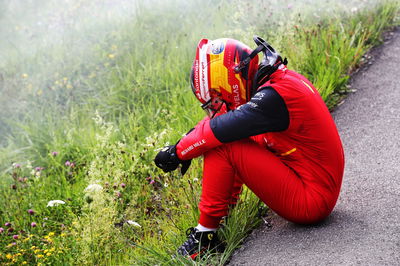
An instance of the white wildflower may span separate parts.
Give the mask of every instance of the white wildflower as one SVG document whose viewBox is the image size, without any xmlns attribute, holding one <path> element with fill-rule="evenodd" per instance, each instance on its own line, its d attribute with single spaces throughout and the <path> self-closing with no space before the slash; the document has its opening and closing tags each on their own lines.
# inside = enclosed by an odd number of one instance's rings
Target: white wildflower
<svg viewBox="0 0 400 266">
<path fill-rule="evenodd" d="M 142 146 L 147 147 L 152 147 L 155 145 L 151 144 L 142 144 Z"/>
<path fill-rule="evenodd" d="M 65 202 L 61 200 L 52 200 L 48 202 L 47 207 L 52 207 L 57 206 L 61 204 L 65 204 Z"/>
<path fill-rule="evenodd" d="M 167 136 L 167 132 L 168 133 L 166 129 L 165 129 L 159 133 L 158 138 L 161 138 L 165 136 L 166 134 Z"/>
<path fill-rule="evenodd" d="M 27 169 L 32 169 L 33 168 L 31 163 L 28 159 L 26 166 Z"/>
<path fill-rule="evenodd" d="M 117 142 L 118 149 L 119 148 L 121 149 L 126 148 L 126 144 L 122 142 Z"/>
<path fill-rule="evenodd" d="M 21 165 L 17 163 L 13 163 L 12 166 L 14 169 L 22 167 L 21 166 Z"/>
<path fill-rule="evenodd" d="M 103 119 L 99 113 L 97 109 L 95 112 L 95 117 L 93 117 L 93 119 L 97 125 L 103 125 Z"/>
<path fill-rule="evenodd" d="M 145 139 L 146 143 L 145 146 L 147 144 L 148 145 L 152 143 L 155 143 L 156 141 L 153 136 L 147 136 Z"/>
<path fill-rule="evenodd" d="M 131 220 L 127 220 L 126 223 L 128 223 L 130 225 L 141 228 L 141 225 L 138 223 Z"/>
<path fill-rule="evenodd" d="M 89 193 L 93 193 L 102 191 L 103 187 L 101 185 L 97 184 L 92 184 L 88 185 L 85 189 L 84 192 Z"/>
</svg>

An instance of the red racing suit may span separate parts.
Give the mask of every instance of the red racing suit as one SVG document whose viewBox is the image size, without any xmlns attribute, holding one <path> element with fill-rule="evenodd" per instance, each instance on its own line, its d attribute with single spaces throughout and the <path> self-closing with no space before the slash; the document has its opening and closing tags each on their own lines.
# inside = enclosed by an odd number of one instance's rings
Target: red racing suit
<svg viewBox="0 0 400 266">
<path fill-rule="evenodd" d="M 340 190 L 344 168 L 344 155 L 341 141 L 334 122 L 324 102 L 310 81 L 296 72 L 283 68 L 273 73 L 268 81 L 262 86 L 249 102 L 235 110 L 220 115 L 212 119 L 206 118 L 199 122 L 194 129 L 181 139 L 176 147 L 177 155 L 182 161 L 204 155 L 204 162 L 202 192 L 199 206 L 200 210 L 200 224 L 207 227 L 217 227 L 221 218 L 228 213 L 229 205 L 235 203 L 243 183 L 250 188 L 264 203 L 281 216 L 290 221 L 298 223 L 312 223 L 320 221 L 329 215 L 335 206 Z M 285 126 L 276 126 L 281 119 L 274 117 L 274 103 L 270 101 L 266 108 L 261 108 L 263 102 L 268 95 L 268 89 L 280 97 L 286 107 L 288 120 Z"/>
</svg>

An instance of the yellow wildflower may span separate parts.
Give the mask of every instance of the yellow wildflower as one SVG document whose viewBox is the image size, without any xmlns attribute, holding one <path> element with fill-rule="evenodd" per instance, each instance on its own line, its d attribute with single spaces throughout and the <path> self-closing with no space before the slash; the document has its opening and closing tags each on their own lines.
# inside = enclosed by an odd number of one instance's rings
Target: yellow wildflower
<svg viewBox="0 0 400 266">
<path fill-rule="evenodd" d="M 50 237 L 55 235 L 55 233 L 53 232 L 51 232 L 47 235 Z"/>
<path fill-rule="evenodd" d="M 53 252 L 55 251 L 55 247 L 53 247 L 48 251 Z"/>
<path fill-rule="evenodd" d="M 27 261 L 23 261 L 22 264 L 23 265 L 27 264 Z"/>
<path fill-rule="evenodd" d="M 49 252 L 50 253 L 45 254 L 48 256 L 51 256 L 53 254 Z"/>
<path fill-rule="evenodd" d="M 37 95 L 40 96 L 43 94 L 43 90 L 41 89 L 40 89 L 37 91 Z M 39 173 L 38 171 L 37 173 Z"/>
<path fill-rule="evenodd" d="M 32 246 L 31 248 L 32 250 L 38 248 L 36 246 Z"/>
<path fill-rule="evenodd" d="M 41 250 L 38 249 L 34 250 L 34 252 L 35 254 L 41 252 L 39 251 Z"/>
<path fill-rule="evenodd" d="M 65 237 L 67 235 L 65 233 L 61 233 L 60 235 L 61 237 Z"/>
<path fill-rule="evenodd" d="M 45 256 L 41 254 L 38 254 L 37 257 L 39 258 L 43 258 Z"/>
<path fill-rule="evenodd" d="M 6 256 L 7 259 L 12 259 L 14 257 L 12 255 L 8 253 Z"/>
<path fill-rule="evenodd" d="M 15 245 L 12 243 L 9 244 L 5 247 L 9 248 Z"/>
<path fill-rule="evenodd" d="M 21 256 L 23 254 L 20 253 L 18 253 L 14 255 L 18 256 Z"/>
<path fill-rule="evenodd" d="M 72 89 L 74 87 L 72 85 L 68 83 L 66 86 L 67 89 Z"/>
<path fill-rule="evenodd" d="M 46 253 L 49 252 L 49 251 L 50 250 L 46 249 L 42 252 Z"/>
<path fill-rule="evenodd" d="M 22 78 L 28 78 L 28 74 L 24 73 L 22 74 Z"/>
<path fill-rule="evenodd" d="M 114 54 L 110 54 L 107 56 L 111 59 L 112 59 L 116 56 Z"/>
</svg>

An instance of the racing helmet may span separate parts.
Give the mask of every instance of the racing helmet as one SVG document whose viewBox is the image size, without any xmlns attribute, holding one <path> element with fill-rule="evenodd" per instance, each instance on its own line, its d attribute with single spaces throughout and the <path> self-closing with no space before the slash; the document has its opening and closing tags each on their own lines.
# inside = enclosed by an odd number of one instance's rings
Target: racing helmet
<svg viewBox="0 0 400 266">
<path fill-rule="evenodd" d="M 249 101 L 258 88 L 253 85 L 253 78 L 257 84 L 257 72 L 261 67 L 264 69 L 271 69 L 267 73 L 272 72 L 275 68 L 277 62 L 280 57 L 271 46 L 258 36 L 254 36 L 254 40 L 258 46 L 256 49 L 252 50 L 246 45 L 237 40 L 226 38 L 213 40 L 205 39 L 199 41 L 196 51 L 196 56 L 192 68 L 190 80 L 192 89 L 196 97 L 202 104 L 203 109 L 217 112 L 224 102 L 228 110 L 232 110 Z M 260 65 L 257 54 L 262 51 L 264 52 L 264 57 Z"/>
</svg>

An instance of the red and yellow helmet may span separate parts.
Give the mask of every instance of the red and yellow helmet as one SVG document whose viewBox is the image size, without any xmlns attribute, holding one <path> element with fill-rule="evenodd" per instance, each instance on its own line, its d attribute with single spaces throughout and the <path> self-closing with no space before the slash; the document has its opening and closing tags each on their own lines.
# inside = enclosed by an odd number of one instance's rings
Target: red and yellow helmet
<svg viewBox="0 0 400 266">
<path fill-rule="evenodd" d="M 248 56 L 253 52 L 250 48 L 238 40 L 224 38 L 215 40 L 202 39 L 197 46 L 196 55 L 192 68 L 191 77 L 191 84 L 193 92 L 199 101 L 204 105 L 218 99 L 226 103 L 227 108 L 231 110 L 235 109 L 239 106 L 249 101 L 252 95 L 252 81 L 258 67 L 258 56 L 254 56 L 252 59 Z"/>
</svg>

